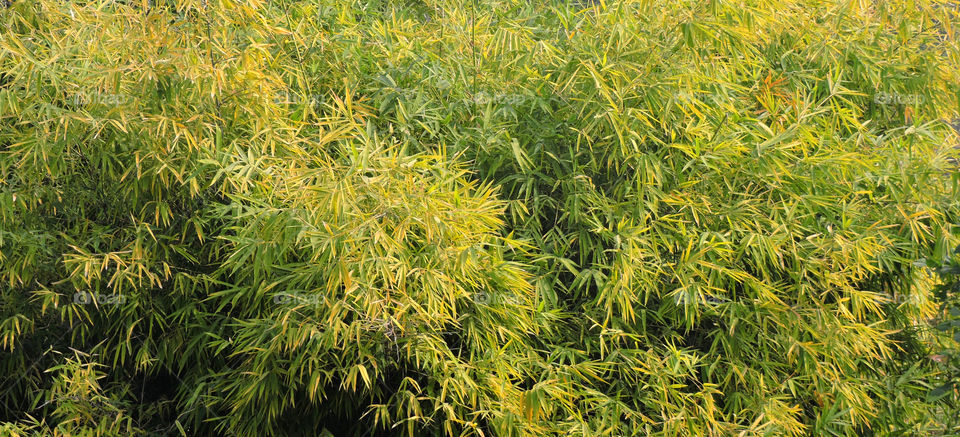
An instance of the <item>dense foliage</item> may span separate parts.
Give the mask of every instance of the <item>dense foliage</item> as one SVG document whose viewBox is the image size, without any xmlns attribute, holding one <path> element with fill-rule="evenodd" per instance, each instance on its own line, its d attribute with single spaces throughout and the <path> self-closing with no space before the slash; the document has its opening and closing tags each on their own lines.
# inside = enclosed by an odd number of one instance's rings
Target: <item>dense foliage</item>
<svg viewBox="0 0 960 437">
<path fill-rule="evenodd" d="M 958 244 L 950 225 L 957 222 L 956 132 L 944 121 L 960 117 L 960 10 L 931 1 L 633 1 L 607 2 L 264 0 L 39 0 L 0 7 L 0 431 L 12 435 L 733 435 L 880 435 L 960 432 L 956 367 L 956 339 L 935 327 L 951 307 L 920 259 L 941 260 Z"/>
<path fill-rule="evenodd" d="M 933 325 L 940 335 L 933 335 L 929 346 L 932 353 L 928 358 L 936 362 L 939 368 L 935 376 L 936 386 L 928 394 L 928 399 L 942 403 L 951 411 L 956 411 L 960 406 L 960 371 L 960 333 L 960 245 L 953 252 L 938 260 L 918 260 L 917 265 L 930 267 L 941 279 L 935 288 L 933 294 L 939 305 L 937 316 L 933 320 Z M 944 416 L 947 422 L 945 425 L 947 430 L 959 428 L 960 415 L 950 414 Z M 955 233 L 960 233 L 960 228 L 954 228 Z"/>
</svg>

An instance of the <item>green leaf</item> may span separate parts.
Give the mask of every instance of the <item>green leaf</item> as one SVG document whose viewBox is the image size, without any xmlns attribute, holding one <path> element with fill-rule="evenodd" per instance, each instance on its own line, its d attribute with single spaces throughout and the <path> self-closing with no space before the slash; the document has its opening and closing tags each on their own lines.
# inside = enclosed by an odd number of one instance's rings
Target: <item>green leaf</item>
<svg viewBox="0 0 960 437">
<path fill-rule="evenodd" d="M 933 389 L 928 392 L 927 399 L 928 402 L 933 402 L 937 401 L 941 399 L 950 393 L 953 389 L 954 384 L 952 382 L 948 382 Z"/>
</svg>

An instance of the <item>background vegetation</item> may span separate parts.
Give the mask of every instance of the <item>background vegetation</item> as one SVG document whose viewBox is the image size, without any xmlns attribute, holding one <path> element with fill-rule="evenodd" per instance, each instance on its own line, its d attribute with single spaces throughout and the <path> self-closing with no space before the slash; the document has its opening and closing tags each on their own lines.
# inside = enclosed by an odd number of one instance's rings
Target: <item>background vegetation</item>
<svg viewBox="0 0 960 437">
<path fill-rule="evenodd" d="M 0 11 L 0 403 L 0 430 L 11 435 L 103 436 L 118 435 L 950 435 L 958 432 L 957 346 L 949 293 L 931 269 L 954 250 L 957 218 L 956 133 L 944 120 L 960 118 L 960 14 L 955 4 L 920 1 L 625 1 L 611 2 L 256 0 L 53 1 L 16 1 Z"/>
</svg>

